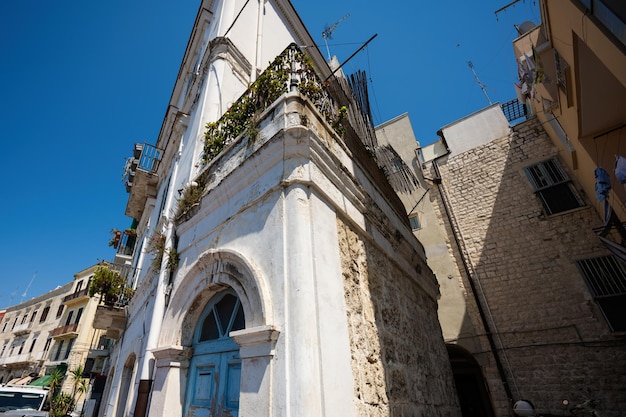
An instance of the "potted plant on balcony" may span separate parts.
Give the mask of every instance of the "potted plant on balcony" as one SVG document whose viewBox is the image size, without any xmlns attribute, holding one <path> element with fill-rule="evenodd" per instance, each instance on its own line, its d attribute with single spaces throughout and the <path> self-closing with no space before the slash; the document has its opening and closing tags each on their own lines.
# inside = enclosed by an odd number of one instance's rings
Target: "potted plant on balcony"
<svg viewBox="0 0 626 417">
<path fill-rule="evenodd" d="M 89 296 L 92 297 L 96 294 L 100 294 L 102 299 L 106 305 L 113 305 L 119 298 L 125 287 L 125 283 L 124 280 L 119 272 L 111 269 L 107 265 L 98 266 L 91 281 L 89 289 Z"/>
<path fill-rule="evenodd" d="M 112 229 L 110 232 L 112 236 L 111 240 L 109 241 L 108 245 L 113 247 L 114 249 L 118 248 L 121 237 L 121 233 L 120 231 L 116 229 Z"/>
</svg>

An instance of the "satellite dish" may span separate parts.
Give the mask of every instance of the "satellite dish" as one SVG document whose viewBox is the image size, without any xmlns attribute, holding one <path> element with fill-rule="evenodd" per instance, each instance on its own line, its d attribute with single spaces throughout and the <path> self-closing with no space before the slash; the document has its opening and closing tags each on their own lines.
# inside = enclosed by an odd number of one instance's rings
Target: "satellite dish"
<svg viewBox="0 0 626 417">
<path fill-rule="evenodd" d="M 526 21 L 522 23 L 521 23 L 518 28 L 520 36 L 525 34 L 527 33 L 536 27 L 536 24 L 530 21 Z"/>
</svg>

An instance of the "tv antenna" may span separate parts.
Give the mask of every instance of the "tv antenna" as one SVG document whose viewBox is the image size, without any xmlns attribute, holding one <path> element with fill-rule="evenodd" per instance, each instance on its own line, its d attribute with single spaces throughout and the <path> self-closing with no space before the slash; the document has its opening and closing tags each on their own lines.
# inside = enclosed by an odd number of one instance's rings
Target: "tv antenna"
<svg viewBox="0 0 626 417">
<path fill-rule="evenodd" d="M 326 25 L 322 33 L 322 37 L 324 40 L 327 51 L 329 61 L 331 59 L 331 55 L 330 54 L 327 40 L 332 39 L 332 35 L 338 25 L 339 24 L 351 16 L 348 12 L 347 14 L 337 21 L 331 25 Z"/>
<path fill-rule="evenodd" d="M 486 91 L 486 87 L 485 86 L 480 80 L 474 68 L 473 62 L 469 61 L 468 60 L 468 65 L 470 68 L 472 72 L 477 83 L 481 89 L 483 93 L 487 99 L 490 105 L 493 104 Z"/>
<path fill-rule="evenodd" d="M 27 293 L 33 282 L 35 278 L 37 273 L 35 272 L 28 285 L 24 291 L 21 298 L 20 303 L 20 304 L 23 302 L 27 295 Z"/>
</svg>

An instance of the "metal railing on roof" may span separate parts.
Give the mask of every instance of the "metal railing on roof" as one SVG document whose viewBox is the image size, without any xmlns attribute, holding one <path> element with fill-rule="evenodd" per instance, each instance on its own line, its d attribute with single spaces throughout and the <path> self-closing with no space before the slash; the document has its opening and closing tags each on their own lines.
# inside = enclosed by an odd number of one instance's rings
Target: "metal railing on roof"
<svg viewBox="0 0 626 417">
<path fill-rule="evenodd" d="M 527 118 L 528 112 L 526 105 L 521 103 L 517 98 L 501 104 L 502 110 L 508 122 L 511 123 L 518 120 L 518 119 Z"/>
</svg>

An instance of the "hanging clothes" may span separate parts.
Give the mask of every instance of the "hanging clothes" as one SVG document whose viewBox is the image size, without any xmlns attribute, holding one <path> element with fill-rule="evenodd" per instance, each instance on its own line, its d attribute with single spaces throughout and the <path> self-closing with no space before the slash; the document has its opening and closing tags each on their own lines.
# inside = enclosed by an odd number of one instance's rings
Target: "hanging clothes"
<svg viewBox="0 0 626 417">
<path fill-rule="evenodd" d="M 608 172 L 604 169 L 600 167 L 595 169 L 594 173 L 596 180 L 595 189 L 596 193 L 596 197 L 598 201 L 603 201 L 607 199 L 611 188 L 610 179 Z"/>
<path fill-rule="evenodd" d="M 616 155 L 615 171 L 615 175 L 618 180 L 621 184 L 626 184 L 626 158 L 622 157 L 623 156 Z"/>
</svg>

